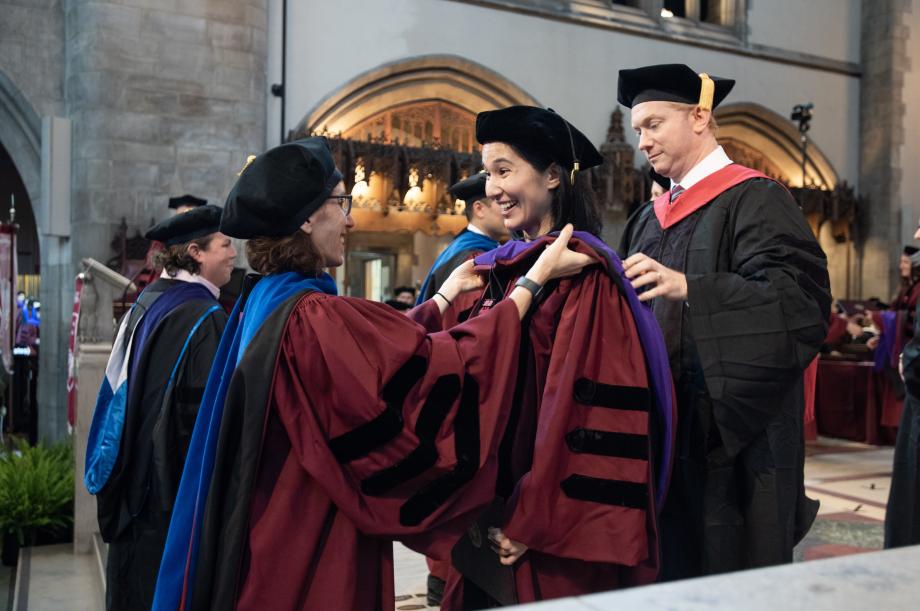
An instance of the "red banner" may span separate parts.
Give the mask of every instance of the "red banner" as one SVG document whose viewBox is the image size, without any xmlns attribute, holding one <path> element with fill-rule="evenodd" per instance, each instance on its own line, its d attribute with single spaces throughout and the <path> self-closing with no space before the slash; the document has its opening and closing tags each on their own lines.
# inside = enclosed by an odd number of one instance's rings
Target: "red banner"
<svg viewBox="0 0 920 611">
<path fill-rule="evenodd" d="M 73 308 L 69 341 L 68 356 L 67 399 L 67 416 L 70 426 L 73 427 L 75 423 L 77 399 L 77 383 L 75 375 L 75 348 L 80 315 L 80 304 L 83 281 L 82 274 L 78 274 L 76 278 L 75 287 L 74 304 Z"/>
</svg>

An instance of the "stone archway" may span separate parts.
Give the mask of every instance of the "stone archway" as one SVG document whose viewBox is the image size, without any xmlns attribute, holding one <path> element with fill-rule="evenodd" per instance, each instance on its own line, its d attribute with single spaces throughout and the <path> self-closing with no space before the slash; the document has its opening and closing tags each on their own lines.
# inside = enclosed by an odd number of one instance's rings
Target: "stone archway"
<svg viewBox="0 0 920 611">
<path fill-rule="evenodd" d="M 800 134 L 795 126 L 783 117 L 766 108 L 754 103 L 738 103 L 720 107 L 715 113 L 718 124 L 717 138 L 731 158 L 736 162 L 758 170 L 794 188 L 803 186 Z M 854 263 L 858 266 L 858 258 L 852 238 L 841 238 L 831 221 L 810 217 L 809 221 L 822 248 L 827 256 L 832 292 L 836 297 L 847 298 L 854 294 L 855 280 Z M 836 187 L 846 187 L 819 147 L 809 142 L 805 170 L 805 186 L 817 188 L 825 192 L 834 191 Z"/>
<path fill-rule="evenodd" d="M 474 114 L 487 110 L 518 104 L 539 105 L 537 101 L 522 89 L 499 74 L 475 62 L 454 55 L 426 55 L 384 64 L 355 77 L 325 98 L 309 111 L 293 131 L 299 134 L 322 132 L 341 133 L 364 122 L 383 111 L 418 102 L 446 102 Z"/>
<path fill-rule="evenodd" d="M 37 217 L 41 216 L 39 209 L 41 205 L 40 189 L 41 173 L 41 121 L 39 115 L 5 73 L 0 70 L 0 139 L 15 164 L 30 197 L 36 208 L 34 211 Z"/>
<path fill-rule="evenodd" d="M 389 179 L 391 172 L 377 172 L 384 164 L 382 155 L 391 158 L 398 155 L 400 147 L 420 155 L 423 151 L 471 156 L 479 154 L 474 135 L 476 113 L 518 104 L 539 106 L 537 100 L 509 80 L 481 64 L 453 55 L 426 55 L 384 64 L 352 78 L 311 108 L 289 135 L 292 139 L 314 134 L 324 134 L 344 142 L 362 143 L 365 156 L 370 148 L 381 151 L 374 160 L 375 171 L 364 180 L 365 159 L 358 153 L 363 163 L 343 168 L 348 189 L 353 178 L 372 194 L 367 201 L 384 202 L 382 212 L 375 203 L 368 209 L 360 198 L 353 213 L 358 225 L 349 243 L 350 254 L 343 267 L 336 269 L 351 285 L 360 286 L 363 281 L 355 267 L 377 258 L 388 271 L 380 274 L 382 287 L 389 282 L 405 285 L 419 285 L 437 254 L 447 243 L 449 236 L 439 232 L 455 233 L 466 225 L 466 218 L 435 213 L 433 218 L 388 205 L 402 200 L 402 191 L 393 187 L 402 183 L 400 177 Z M 421 176 L 420 189 L 438 201 L 450 183 L 435 175 Z M 407 184 L 414 185 L 412 168 L 399 166 L 398 171 L 409 170 Z M 440 227 L 438 232 L 428 233 L 418 224 Z M 359 255 L 368 261 L 351 260 Z M 419 183 L 420 177 L 416 170 L 414 180 Z"/>
<path fill-rule="evenodd" d="M 799 132 L 790 121 L 759 104 L 744 102 L 719 107 L 715 112 L 719 128 L 716 136 L 735 161 L 755 168 L 794 187 L 802 186 L 802 162 Z M 810 142 L 808 146 L 806 165 L 806 185 L 831 190 L 837 185 L 838 175 L 826 157 L 814 143 Z"/>
<path fill-rule="evenodd" d="M 72 298 L 73 274 L 68 240 L 44 234 L 47 228 L 42 226 L 45 215 L 46 198 L 42 190 L 42 123 L 40 115 L 7 75 L 0 70 L 0 139 L 24 186 L 31 204 L 38 244 L 37 258 L 41 263 L 41 282 L 39 296 L 42 303 L 41 346 L 39 353 L 39 374 L 41 381 L 38 387 L 39 421 L 39 438 L 47 440 L 58 440 L 66 434 L 66 410 L 67 330 L 72 313 L 64 307 Z M 9 202 L 0 202 L 3 219 Z"/>
</svg>

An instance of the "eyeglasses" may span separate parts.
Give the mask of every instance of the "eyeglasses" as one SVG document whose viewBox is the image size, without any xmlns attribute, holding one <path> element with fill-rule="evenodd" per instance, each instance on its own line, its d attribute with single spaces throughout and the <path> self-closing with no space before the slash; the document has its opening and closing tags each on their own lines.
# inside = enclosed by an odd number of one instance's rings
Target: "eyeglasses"
<svg viewBox="0 0 920 611">
<path fill-rule="evenodd" d="M 335 200 L 342 210 L 347 217 L 350 213 L 352 208 L 353 196 L 351 195 L 335 195 L 337 196 L 332 196 L 328 199 Z"/>
</svg>

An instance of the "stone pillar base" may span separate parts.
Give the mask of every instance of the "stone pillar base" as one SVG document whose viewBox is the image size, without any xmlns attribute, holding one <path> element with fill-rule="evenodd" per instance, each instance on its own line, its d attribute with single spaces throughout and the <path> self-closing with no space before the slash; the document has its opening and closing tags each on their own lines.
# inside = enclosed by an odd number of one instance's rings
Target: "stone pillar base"
<svg viewBox="0 0 920 611">
<path fill-rule="evenodd" d="M 76 360 L 77 399 L 76 414 L 73 436 L 75 463 L 74 542 L 73 547 L 75 554 L 90 554 L 93 550 L 93 536 L 98 530 L 95 498 L 88 493 L 83 483 L 88 434 L 98 393 L 112 347 L 110 343 L 79 344 L 77 349 Z"/>
</svg>

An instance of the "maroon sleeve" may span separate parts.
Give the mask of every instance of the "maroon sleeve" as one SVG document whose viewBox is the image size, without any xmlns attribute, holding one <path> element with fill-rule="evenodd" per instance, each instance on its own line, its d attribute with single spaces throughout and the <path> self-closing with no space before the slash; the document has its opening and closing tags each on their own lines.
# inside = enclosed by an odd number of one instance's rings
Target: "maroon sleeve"
<svg viewBox="0 0 920 611">
<path fill-rule="evenodd" d="M 542 387 L 532 468 L 520 481 L 510 499 L 503 529 L 507 536 L 545 554 L 580 560 L 634 566 L 648 560 L 655 551 L 654 504 L 650 480 L 649 412 L 652 400 L 648 387 L 644 354 L 629 306 L 606 275 L 597 271 L 573 283 L 561 282 L 558 293 L 566 293 L 556 331 L 545 381 Z"/>
<path fill-rule="evenodd" d="M 489 313 L 447 331 L 427 334 L 424 328 L 386 306 L 364 300 L 311 294 L 300 302 L 289 319 L 274 379 L 274 403 L 300 464 L 363 533 L 402 539 L 417 549 L 445 558 L 454 539 L 493 497 L 497 466 L 495 456 L 508 416 L 516 375 L 520 325 L 514 302 L 501 304 Z"/>
<path fill-rule="evenodd" d="M 845 341 L 847 334 L 847 322 L 846 318 L 836 315 L 832 315 L 830 321 L 828 332 L 824 343 L 831 346 L 837 346 Z M 873 319 L 878 329 L 882 329 L 881 316 L 876 320 L 873 313 Z"/>
<path fill-rule="evenodd" d="M 442 321 L 442 316 L 439 308 L 434 299 L 429 299 L 410 310 L 406 313 L 409 319 L 422 326 L 429 333 L 440 331 L 444 328 Z"/>
</svg>

